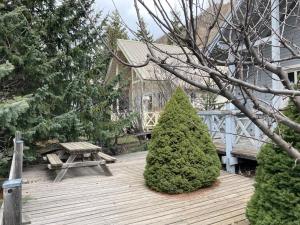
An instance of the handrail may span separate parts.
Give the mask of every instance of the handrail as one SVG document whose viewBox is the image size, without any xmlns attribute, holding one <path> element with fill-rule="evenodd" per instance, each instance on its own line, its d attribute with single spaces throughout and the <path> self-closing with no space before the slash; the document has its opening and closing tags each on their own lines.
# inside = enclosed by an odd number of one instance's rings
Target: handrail
<svg viewBox="0 0 300 225">
<path fill-rule="evenodd" d="M 0 225 L 22 225 L 22 179 L 23 157 L 23 142 L 21 139 L 21 132 L 16 132 L 14 140 L 14 152 L 12 161 L 8 180 L 4 182 L 3 186 L 3 203 L 0 212 Z"/>
</svg>

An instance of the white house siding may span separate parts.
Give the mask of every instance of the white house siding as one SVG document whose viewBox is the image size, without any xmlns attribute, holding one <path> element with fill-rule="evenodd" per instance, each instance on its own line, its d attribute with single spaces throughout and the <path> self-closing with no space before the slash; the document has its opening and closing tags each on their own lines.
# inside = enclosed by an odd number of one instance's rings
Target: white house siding
<svg viewBox="0 0 300 225">
<path fill-rule="evenodd" d="M 253 66 L 249 66 L 244 68 L 245 72 L 245 78 L 244 79 L 253 84 L 261 86 L 272 87 L 272 78 L 271 73 L 258 68 Z M 286 38 L 296 44 L 294 45 L 300 46 L 300 23 L 299 19 L 295 16 L 291 16 L 287 19 L 287 23 L 291 26 L 285 26 L 284 37 L 288 37 Z M 299 58 L 294 60 L 290 60 L 282 62 L 281 65 L 284 69 L 288 71 L 292 69 L 300 69 L 300 62 Z M 272 95 L 258 92 L 254 92 L 256 97 L 267 103 L 271 103 L 272 99 Z M 263 57 L 271 59 L 271 45 L 266 46 L 263 51 Z M 281 50 L 281 58 L 286 58 L 291 56 L 291 53 L 287 49 L 282 47 Z M 243 97 L 240 90 L 236 90 L 237 96 L 242 99 Z M 295 13 L 297 11 L 300 17 L 300 13 L 299 9 L 295 9 Z M 246 104 L 250 106 L 249 103 Z"/>
<path fill-rule="evenodd" d="M 285 30 L 284 35 L 286 37 L 298 46 L 300 46 L 300 21 L 298 16 L 298 18 L 295 16 L 290 16 L 287 20 L 287 24 L 290 26 L 285 26 Z M 280 64 L 284 67 L 294 67 L 298 65 L 299 65 L 300 68 L 300 60 L 298 59 L 296 60 L 291 60 L 284 62 L 283 62 Z M 291 57 L 291 53 L 286 49 L 282 49 L 281 52 L 281 58 Z M 298 6 L 295 10 L 298 14 L 299 17 L 300 15 L 300 10 Z"/>
<path fill-rule="evenodd" d="M 244 69 L 244 80 L 248 82 L 258 86 L 262 86 L 271 87 L 270 85 L 272 85 L 272 80 L 271 73 L 254 66 L 245 66 Z M 272 100 L 272 96 L 268 94 L 255 91 L 253 91 L 253 94 L 259 99 L 269 104 Z M 249 102 L 244 102 L 244 97 L 240 89 L 236 89 L 235 92 L 237 97 L 243 102 L 250 107 L 252 107 Z M 264 47 L 263 53 L 264 57 L 270 58 L 271 56 L 271 47 L 269 46 L 265 48 Z"/>
</svg>

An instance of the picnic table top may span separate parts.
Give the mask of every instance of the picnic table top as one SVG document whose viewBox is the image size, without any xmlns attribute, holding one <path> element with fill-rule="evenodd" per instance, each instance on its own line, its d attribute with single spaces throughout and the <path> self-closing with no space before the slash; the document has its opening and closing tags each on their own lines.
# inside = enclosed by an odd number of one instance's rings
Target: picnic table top
<svg viewBox="0 0 300 225">
<path fill-rule="evenodd" d="M 70 142 L 66 143 L 60 143 L 60 144 L 65 150 L 71 154 L 85 153 L 89 153 L 98 152 L 101 150 L 101 147 L 94 145 L 88 142 Z"/>
</svg>

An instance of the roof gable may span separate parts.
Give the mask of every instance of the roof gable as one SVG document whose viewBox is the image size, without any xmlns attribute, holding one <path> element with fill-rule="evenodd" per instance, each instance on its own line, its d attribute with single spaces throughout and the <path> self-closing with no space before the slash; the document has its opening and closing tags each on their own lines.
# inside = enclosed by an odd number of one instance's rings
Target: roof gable
<svg viewBox="0 0 300 225">
<path fill-rule="evenodd" d="M 166 63 L 173 66 L 176 70 L 180 70 L 180 72 L 185 74 L 188 79 L 196 82 L 203 83 L 207 76 L 207 73 L 203 71 L 189 67 L 186 62 L 187 58 L 182 49 L 183 48 L 173 45 L 167 45 L 154 43 L 151 47 L 150 45 L 151 50 L 156 57 L 162 59 L 166 59 Z M 163 81 L 170 81 L 174 83 L 174 85 L 179 86 L 186 88 L 191 88 L 191 86 L 182 80 L 176 77 L 172 74 L 163 69 L 154 63 L 149 61 L 149 64 L 143 67 L 137 68 L 132 68 L 137 74 L 140 78 L 144 80 Z M 118 51 L 120 51 L 124 56 L 129 64 L 142 64 L 147 60 L 147 56 L 150 52 L 146 44 L 138 41 L 118 39 L 117 42 Z M 113 67 L 117 60 L 112 59 L 108 73 L 111 75 L 114 69 Z M 191 53 L 190 60 L 197 60 Z M 190 50 L 185 49 L 188 54 Z M 168 56 L 169 53 L 172 57 Z"/>
</svg>

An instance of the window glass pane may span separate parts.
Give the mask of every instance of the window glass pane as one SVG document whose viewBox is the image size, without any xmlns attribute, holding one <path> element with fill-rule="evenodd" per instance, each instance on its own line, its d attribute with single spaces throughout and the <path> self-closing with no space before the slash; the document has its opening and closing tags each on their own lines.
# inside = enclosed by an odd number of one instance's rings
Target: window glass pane
<svg viewBox="0 0 300 225">
<path fill-rule="evenodd" d="M 295 83 L 295 73 L 293 72 L 289 73 L 288 74 L 288 78 L 291 83 Z"/>
<path fill-rule="evenodd" d="M 152 95 L 144 95 L 143 100 L 143 104 L 144 110 L 148 112 L 151 111 L 152 111 L 153 105 L 153 99 Z"/>
</svg>

